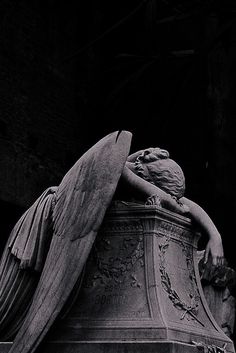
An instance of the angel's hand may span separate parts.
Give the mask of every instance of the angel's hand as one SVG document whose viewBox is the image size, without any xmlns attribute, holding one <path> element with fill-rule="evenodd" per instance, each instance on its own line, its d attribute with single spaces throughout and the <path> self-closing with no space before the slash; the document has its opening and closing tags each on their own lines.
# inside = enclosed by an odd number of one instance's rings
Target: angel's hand
<svg viewBox="0 0 236 353">
<path fill-rule="evenodd" d="M 166 208 L 174 212 L 187 216 L 189 212 L 189 210 L 188 206 L 187 206 L 182 203 L 178 201 L 174 198 L 167 194 L 165 197 L 161 197 L 160 195 L 156 194 L 149 197 L 148 198 L 146 202 L 147 205 L 157 205 L 157 206 Z"/>
<path fill-rule="evenodd" d="M 159 195 L 155 194 L 156 195 L 153 195 L 147 198 L 146 203 L 144 204 L 149 205 L 155 205 L 159 207 L 161 207 L 161 199 Z"/>
<path fill-rule="evenodd" d="M 222 241 L 220 237 L 213 237 L 215 238 L 210 238 L 210 239 L 207 244 L 205 251 L 204 258 L 204 262 L 205 264 L 208 260 L 210 255 L 212 259 L 212 264 L 215 266 L 220 266 L 224 265 L 225 262 Z"/>
</svg>

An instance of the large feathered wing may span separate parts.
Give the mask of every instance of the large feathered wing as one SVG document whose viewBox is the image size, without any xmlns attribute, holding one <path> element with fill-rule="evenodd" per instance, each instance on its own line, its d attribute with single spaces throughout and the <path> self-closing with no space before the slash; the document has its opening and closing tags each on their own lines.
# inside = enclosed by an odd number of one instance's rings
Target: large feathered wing
<svg viewBox="0 0 236 353">
<path fill-rule="evenodd" d="M 54 234 L 41 277 L 34 296 L 33 301 L 25 320 L 13 343 L 10 353 L 33 353 L 46 334 L 60 312 L 79 277 L 86 261 L 107 208 L 112 198 L 129 152 L 132 134 L 126 131 L 112 133 L 101 140 L 82 156 L 65 176 L 58 188 L 56 202 L 54 210 Z"/>
</svg>

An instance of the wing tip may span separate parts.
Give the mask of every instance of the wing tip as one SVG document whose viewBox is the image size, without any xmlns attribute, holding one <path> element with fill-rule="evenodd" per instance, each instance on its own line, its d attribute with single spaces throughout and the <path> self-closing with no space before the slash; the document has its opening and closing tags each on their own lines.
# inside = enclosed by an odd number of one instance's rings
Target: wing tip
<svg viewBox="0 0 236 353">
<path fill-rule="evenodd" d="M 118 142 L 123 139 L 127 138 L 131 140 L 132 136 L 132 133 L 130 131 L 126 130 L 119 130 L 114 133 L 116 136 L 115 142 L 117 143 Z"/>
</svg>

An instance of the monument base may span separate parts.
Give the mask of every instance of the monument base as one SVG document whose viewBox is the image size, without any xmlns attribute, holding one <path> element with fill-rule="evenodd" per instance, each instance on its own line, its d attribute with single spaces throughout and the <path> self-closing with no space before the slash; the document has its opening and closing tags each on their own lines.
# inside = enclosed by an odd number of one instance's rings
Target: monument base
<svg viewBox="0 0 236 353">
<path fill-rule="evenodd" d="M 172 353 L 235 353 L 233 342 L 225 334 L 215 321 L 207 305 L 201 286 L 196 253 L 198 236 L 195 232 L 190 220 L 168 211 L 154 206 L 146 206 L 119 202 L 114 204 L 107 213 L 85 267 L 83 279 L 79 292 L 74 294 L 61 318 L 55 323 L 47 337 L 36 353 Z M 8 353 L 12 343 L 0 343 L 0 353 Z"/>
<path fill-rule="evenodd" d="M 48 342 L 40 347 L 38 353 L 81 353 L 145 353 L 204 353 L 204 347 L 198 347 L 189 344 L 177 342 L 165 341 L 167 342 L 105 342 L 107 343 L 101 342 L 51 342 L 53 343 Z M 0 343 L 0 353 L 8 353 L 11 347 L 11 343 Z"/>
</svg>

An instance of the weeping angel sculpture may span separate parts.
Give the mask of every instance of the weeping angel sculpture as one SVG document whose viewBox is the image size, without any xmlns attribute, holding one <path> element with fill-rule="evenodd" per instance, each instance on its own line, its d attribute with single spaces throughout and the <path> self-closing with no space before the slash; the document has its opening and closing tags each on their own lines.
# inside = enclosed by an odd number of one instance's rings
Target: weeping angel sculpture
<svg viewBox="0 0 236 353">
<path fill-rule="evenodd" d="M 134 197 L 147 204 L 155 204 L 159 207 L 163 207 L 192 218 L 205 232 L 209 238 L 205 252 L 205 261 L 211 256 L 214 265 L 220 265 L 223 261 L 223 250 L 221 237 L 213 222 L 200 206 L 184 197 L 185 187 L 184 175 L 180 167 L 170 158 L 168 152 L 159 148 L 150 148 L 139 151 L 128 157 L 132 134 L 126 131 L 113 133 L 103 138 L 80 158 L 65 176 L 59 186 L 48 188 L 24 214 L 13 229 L 9 238 L 0 263 L 0 340 L 4 341 L 14 338 L 10 353 L 25 353 L 34 352 L 63 308 L 68 298 L 79 279 L 84 265 L 87 259 L 106 211 L 116 191 L 118 182 Z"/>
</svg>

